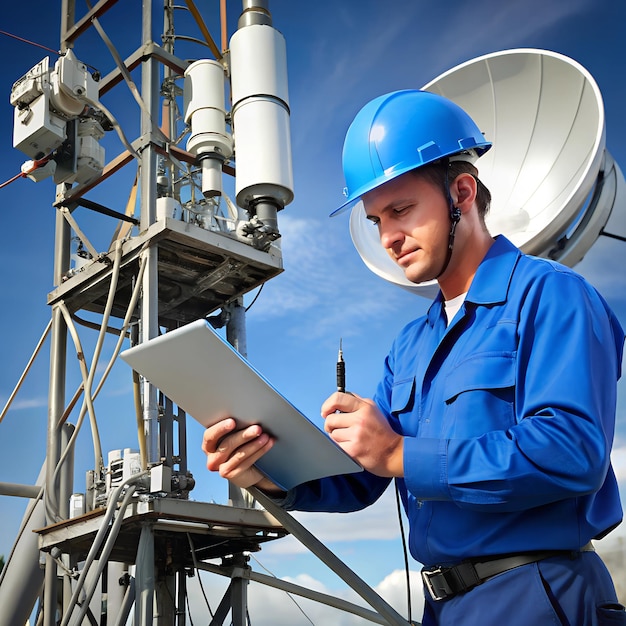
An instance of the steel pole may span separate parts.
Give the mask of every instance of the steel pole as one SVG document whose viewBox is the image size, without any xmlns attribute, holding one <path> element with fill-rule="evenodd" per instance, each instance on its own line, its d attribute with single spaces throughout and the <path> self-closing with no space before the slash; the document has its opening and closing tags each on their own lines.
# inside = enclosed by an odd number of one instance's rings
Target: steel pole
<svg viewBox="0 0 626 626">
<path fill-rule="evenodd" d="M 61 448 L 60 429 L 60 419 L 64 412 L 67 356 L 67 327 L 60 308 L 56 305 L 52 311 L 48 408 L 48 420 L 46 464 L 46 483 L 44 499 L 47 525 L 61 520 L 63 512 L 60 505 L 60 476 L 54 474 L 60 459 Z M 60 210 L 56 214 L 54 265 L 54 285 L 60 285 L 64 274 L 69 269 L 71 230 Z M 44 626 L 55 626 L 57 606 L 57 583 L 58 575 L 56 561 L 47 554 L 45 566 L 44 619 Z M 65 185 L 61 185 L 57 190 L 57 195 L 61 195 L 65 189 Z"/>
<path fill-rule="evenodd" d="M 246 327 L 245 324 L 245 311 L 242 298 L 238 298 L 235 302 L 228 307 L 229 319 L 226 329 L 226 336 L 227 340 L 243 357 L 247 357 Z M 228 492 L 229 502 L 232 506 L 241 507 L 248 507 L 252 506 L 252 500 L 246 491 L 242 490 L 229 482 L 228 485 Z"/>
<path fill-rule="evenodd" d="M 157 189 L 156 183 L 157 169 L 157 155 L 153 144 L 154 120 L 158 119 L 159 89 L 159 78 L 157 61 L 152 58 L 147 58 L 142 65 L 142 96 L 147 105 L 148 112 L 142 109 L 141 118 L 141 127 L 142 137 L 149 138 L 141 153 L 141 213 L 140 217 L 141 229 L 145 230 L 155 222 Z M 144 252 L 146 264 L 143 280 L 143 292 L 141 306 L 141 343 L 158 336 L 158 253 L 156 247 L 150 247 Z M 144 379 L 143 386 L 143 407 L 144 429 L 146 434 L 148 465 L 155 464 L 160 461 L 158 430 L 158 409 L 156 388 Z M 152 41 L 152 0 L 143 0 L 142 34 L 144 46 Z"/>
</svg>

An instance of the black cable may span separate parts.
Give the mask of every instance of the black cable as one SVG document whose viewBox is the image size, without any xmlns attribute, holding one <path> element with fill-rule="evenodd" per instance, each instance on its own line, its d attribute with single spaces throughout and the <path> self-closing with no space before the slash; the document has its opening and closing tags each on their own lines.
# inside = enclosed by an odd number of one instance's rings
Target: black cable
<svg viewBox="0 0 626 626">
<path fill-rule="evenodd" d="M 410 574 L 408 554 L 404 529 L 402 518 L 402 510 L 397 478 L 394 484 L 395 484 L 395 489 L 397 513 L 401 535 L 402 544 L 405 567 L 406 584 L 407 594 L 407 612 L 408 622 L 412 624 L 412 610 L 411 591 Z"/>
<path fill-rule="evenodd" d="M 86 613 L 86 617 L 89 622 L 91 626 L 98 626 L 98 623 L 91 609 L 87 607 Z M 79 602 L 77 602 L 78 606 L 82 608 L 83 604 Z"/>
<path fill-rule="evenodd" d="M 245 308 L 245 312 L 249 312 L 247 311 L 253 306 L 260 295 L 265 285 L 265 283 L 263 283 L 260 287 L 257 293 L 250 304 Z"/>
<path fill-rule="evenodd" d="M 287 596 L 295 605 L 306 619 L 314 626 L 314 623 L 291 593 L 284 591 Z M 258 560 L 254 555 L 250 554 L 253 560 L 263 569 L 270 575 L 274 578 L 278 577 Z"/>
<path fill-rule="evenodd" d="M 214 614 L 212 610 L 202 582 L 201 575 L 200 576 L 201 571 L 197 568 L 196 572 L 198 579 L 199 585 L 203 596 L 208 610 L 212 619 L 214 618 Z"/>
<path fill-rule="evenodd" d="M 198 579 L 198 582 L 203 596 L 208 610 L 212 620 L 215 616 L 212 610 L 201 579 L 201 572 L 198 568 L 194 567 L 194 570 Z M 196 562 L 194 556 L 195 548 L 190 534 L 186 533 L 187 537 L 189 543 L 190 549 L 194 563 Z"/>
<path fill-rule="evenodd" d="M 189 599 L 189 594 L 187 590 L 185 593 L 185 600 L 187 607 L 187 616 L 189 620 L 190 624 L 190 626 L 194 626 L 194 623 L 191 615 L 191 611 Z"/>
<path fill-rule="evenodd" d="M 457 225 L 461 217 L 461 210 L 455 205 L 450 193 L 449 176 L 449 168 L 451 163 L 449 159 L 447 160 L 445 175 L 445 193 L 448 204 L 450 221 L 451 224 L 448 238 L 448 244 L 445 261 L 441 270 L 435 279 L 438 279 L 446 270 L 451 260 L 454 244 Z"/>
</svg>

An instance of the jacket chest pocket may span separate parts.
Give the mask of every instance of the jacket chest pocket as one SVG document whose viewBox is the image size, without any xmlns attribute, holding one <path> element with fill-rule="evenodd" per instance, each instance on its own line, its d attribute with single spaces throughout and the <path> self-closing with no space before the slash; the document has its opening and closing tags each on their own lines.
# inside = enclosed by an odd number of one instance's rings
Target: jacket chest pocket
<svg viewBox="0 0 626 626">
<path fill-rule="evenodd" d="M 480 436 L 490 431 L 506 430 L 516 424 L 515 409 L 515 379 L 516 353 L 501 353 L 478 355 L 461 363 L 446 379 L 444 392 L 447 430 L 451 438 L 468 438 Z"/>
<path fill-rule="evenodd" d="M 408 435 L 407 428 L 407 418 L 413 411 L 415 403 L 415 377 L 409 377 L 394 381 L 391 394 L 391 416 L 392 422 L 395 421 L 394 427 L 397 432 L 402 432 Z"/>
</svg>

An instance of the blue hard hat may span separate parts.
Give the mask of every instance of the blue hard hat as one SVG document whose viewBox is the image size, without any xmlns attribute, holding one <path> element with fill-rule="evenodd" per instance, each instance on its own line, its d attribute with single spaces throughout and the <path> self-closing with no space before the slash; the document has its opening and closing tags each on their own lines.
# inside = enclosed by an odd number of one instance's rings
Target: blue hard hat
<svg viewBox="0 0 626 626">
<path fill-rule="evenodd" d="M 335 215 L 349 208 L 364 194 L 408 171 L 452 155 L 474 152 L 478 156 L 484 154 L 491 146 L 469 115 L 451 100 L 430 92 L 418 90 L 402 90 L 380 96 L 371 101 L 361 109 L 348 129 L 344 143 L 342 160 L 346 187 L 344 191 L 347 200 L 330 215 Z"/>
</svg>

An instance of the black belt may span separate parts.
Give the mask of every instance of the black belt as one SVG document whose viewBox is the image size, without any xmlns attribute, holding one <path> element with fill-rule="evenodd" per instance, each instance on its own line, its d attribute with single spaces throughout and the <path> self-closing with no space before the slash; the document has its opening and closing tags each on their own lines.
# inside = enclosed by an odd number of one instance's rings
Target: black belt
<svg viewBox="0 0 626 626">
<path fill-rule="evenodd" d="M 448 567 L 440 566 L 429 569 L 423 569 L 421 573 L 424 584 L 433 600 L 438 601 L 448 599 L 456 595 L 467 591 L 481 584 L 490 578 L 515 568 L 555 556 L 561 556 L 565 554 L 576 554 L 578 551 L 538 551 L 530 553 L 525 553 L 480 561 L 476 559 L 468 560 L 456 565 Z M 589 543 L 579 551 L 594 550 Z"/>
</svg>

